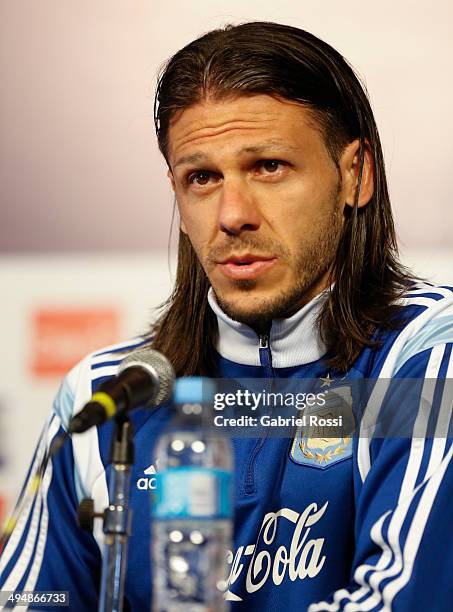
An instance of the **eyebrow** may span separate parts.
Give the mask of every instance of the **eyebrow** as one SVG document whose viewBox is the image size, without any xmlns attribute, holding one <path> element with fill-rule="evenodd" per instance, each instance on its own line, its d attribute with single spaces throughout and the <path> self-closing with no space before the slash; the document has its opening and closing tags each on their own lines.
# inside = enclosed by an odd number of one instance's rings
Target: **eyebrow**
<svg viewBox="0 0 453 612">
<path fill-rule="evenodd" d="M 254 146 L 250 146 L 240 149 L 237 153 L 238 156 L 245 154 L 261 154 L 265 152 L 270 148 L 275 150 L 294 151 L 298 150 L 297 147 L 288 144 L 281 140 L 270 140 Z M 192 164 L 208 160 L 208 156 L 202 153 L 195 153 L 180 157 L 173 166 L 175 170 L 178 166 Z"/>
<path fill-rule="evenodd" d="M 206 160 L 207 158 L 208 157 L 204 154 L 200 153 L 196 153 L 188 155 L 182 157 L 178 159 L 174 165 L 174 168 L 178 167 L 178 166 L 197 163 L 197 162 Z"/>
</svg>

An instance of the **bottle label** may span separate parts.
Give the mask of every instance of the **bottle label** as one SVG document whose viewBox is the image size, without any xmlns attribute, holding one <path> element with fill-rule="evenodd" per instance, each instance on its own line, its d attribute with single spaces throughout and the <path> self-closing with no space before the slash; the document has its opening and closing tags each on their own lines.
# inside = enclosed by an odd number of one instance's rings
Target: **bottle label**
<svg viewBox="0 0 453 612">
<path fill-rule="evenodd" d="M 199 467 L 185 467 L 167 469 L 156 474 L 156 488 L 152 508 L 152 513 L 154 517 L 162 519 L 185 518 L 228 518 L 232 517 L 231 473 L 223 470 Z"/>
</svg>

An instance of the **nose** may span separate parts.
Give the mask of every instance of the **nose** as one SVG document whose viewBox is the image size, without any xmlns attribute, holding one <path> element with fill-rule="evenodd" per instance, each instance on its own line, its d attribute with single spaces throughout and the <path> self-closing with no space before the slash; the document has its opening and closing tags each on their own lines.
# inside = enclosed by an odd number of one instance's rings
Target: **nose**
<svg viewBox="0 0 453 612">
<path fill-rule="evenodd" d="M 258 207 L 249 187 L 242 181 L 225 179 L 222 188 L 219 210 L 219 216 L 218 220 L 220 230 L 229 235 L 238 235 L 244 231 L 256 231 L 260 225 L 260 217 Z"/>
</svg>

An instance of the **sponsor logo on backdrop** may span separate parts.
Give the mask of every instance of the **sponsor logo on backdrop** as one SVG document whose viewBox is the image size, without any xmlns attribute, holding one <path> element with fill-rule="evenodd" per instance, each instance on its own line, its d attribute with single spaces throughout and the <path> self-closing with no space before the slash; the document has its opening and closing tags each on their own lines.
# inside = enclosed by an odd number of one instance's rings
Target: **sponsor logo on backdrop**
<svg viewBox="0 0 453 612">
<path fill-rule="evenodd" d="M 36 309 L 31 315 L 31 366 L 32 374 L 38 377 L 61 377 L 88 353 L 118 341 L 120 334 L 121 314 L 117 308 L 108 307 L 86 307 L 82 308 L 66 307 L 45 307 Z"/>
</svg>

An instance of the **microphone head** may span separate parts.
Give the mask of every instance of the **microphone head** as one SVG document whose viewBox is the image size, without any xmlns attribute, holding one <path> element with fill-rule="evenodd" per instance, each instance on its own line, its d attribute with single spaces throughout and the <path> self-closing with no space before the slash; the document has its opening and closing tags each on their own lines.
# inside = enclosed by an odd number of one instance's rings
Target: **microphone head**
<svg viewBox="0 0 453 612">
<path fill-rule="evenodd" d="M 146 403 L 146 407 L 152 407 L 157 406 L 171 399 L 175 380 L 175 372 L 170 362 L 162 353 L 150 348 L 141 348 L 134 351 L 121 362 L 118 374 L 131 367 L 138 367 L 143 369 L 153 378 L 155 392 Z"/>
</svg>

